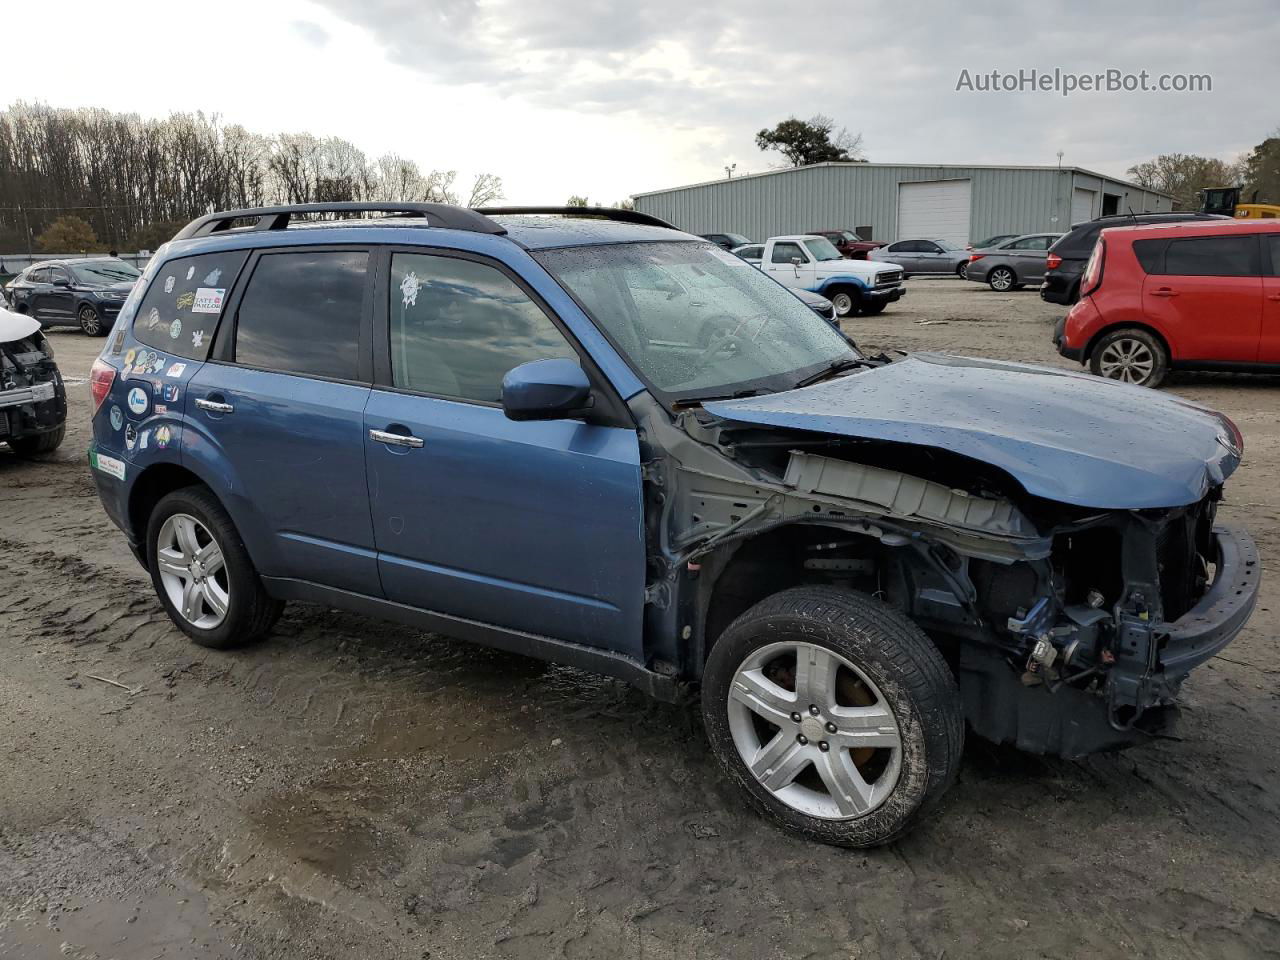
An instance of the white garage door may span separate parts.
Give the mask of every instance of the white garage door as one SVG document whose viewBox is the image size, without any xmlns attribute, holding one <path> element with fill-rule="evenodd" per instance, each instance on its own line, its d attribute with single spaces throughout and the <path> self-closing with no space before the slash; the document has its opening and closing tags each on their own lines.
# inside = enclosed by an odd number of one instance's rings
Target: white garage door
<svg viewBox="0 0 1280 960">
<path fill-rule="evenodd" d="M 969 243 L 971 191 L 971 180 L 956 180 L 913 182 L 900 182 L 899 187 L 898 220 L 898 239 L 914 239 L 918 238 L 945 239 L 962 246 Z"/>
<path fill-rule="evenodd" d="M 1094 218 L 1094 203 L 1096 196 L 1096 191 L 1079 188 L 1073 188 L 1072 205 L 1070 223 L 1075 224 Z"/>
</svg>

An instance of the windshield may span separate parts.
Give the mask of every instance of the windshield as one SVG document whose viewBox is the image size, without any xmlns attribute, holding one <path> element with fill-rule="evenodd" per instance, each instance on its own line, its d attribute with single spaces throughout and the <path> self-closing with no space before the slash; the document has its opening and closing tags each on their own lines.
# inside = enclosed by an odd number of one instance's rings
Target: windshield
<svg viewBox="0 0 1280 960">
<path fill-rule="evenodd" d="M 114 284 L 124 282 L 135 281 L 141 274 L 129 264 L 122 262 L 99 262 L 80 264 L 75 265 L 71 268 L 78 282 L 88 284 Z"/>
<path fill-rule="evenodd" d="M 845 231 L 842 233 L 843 241 L 847 243 L 861 242 L 861 238 L 857 235 L 849 231 Z"/>
<path fill-rule="evenodd" d="M 936 239 L 933 242 L 944 251 L 956 251 L 960 249 L 958 246 L 946 240 Z"/>
<path fill-rule="evenodd" d="M 839 251 L 827 238 L 820 238 L 805 239 L 803 243 L 815 260 L 819 261 L 838 260 L 843 259 L 843 255 Z"/>
<path fill-rule="evenodd" d="M 662 242 L 581 246 L 541 252 L 535 256 L 584 307 L 649 385 L 666 399 L 696 400 L 750 391 L 784 391 L 836 361 L 859 356 L 837 331 L 779 284 L 734 255 L 706 243 Z"/>
</svg>

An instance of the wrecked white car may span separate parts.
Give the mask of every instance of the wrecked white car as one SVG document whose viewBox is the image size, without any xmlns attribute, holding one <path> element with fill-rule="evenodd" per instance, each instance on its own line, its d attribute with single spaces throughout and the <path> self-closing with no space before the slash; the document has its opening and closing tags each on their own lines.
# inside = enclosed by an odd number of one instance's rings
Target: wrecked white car
<svg viewBox="0 0 1280 960">
<path fill-rule="evenodd" d="M 6 443 L 14 453 L 25 456 L 51 452 L 61 444 L 64 436 L 67 409 L 65 389 L 54 359 L 53 349 L 41 332 L 40 324 L 32 318 L 0 308 L 0 442 Z"/>
</svg>

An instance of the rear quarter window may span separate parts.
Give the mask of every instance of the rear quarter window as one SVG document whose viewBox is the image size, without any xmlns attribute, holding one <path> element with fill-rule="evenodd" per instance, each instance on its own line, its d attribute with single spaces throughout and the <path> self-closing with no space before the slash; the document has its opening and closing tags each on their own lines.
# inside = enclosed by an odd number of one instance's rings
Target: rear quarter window
<svg viewBox="0 0 1280 960">
<path fill-rule="evenodd" d="M 1135 241 L 1133 245 L 1136 258 L 1144 271 L 1149 274 L 1159 274 L 1163 272 L 1163 266 L 1164 254 L 1168 241 L 1164 239 L 1141 239 Z"/>
<path fill-rule="evenodd" d="M 132 332 L 139 341 L 162 352 L 193 360 L 206 359 L 226 298 L 248 256 L 248 251 L 221 251 L 171 260 L 165 263 L 156 273 L 135 315 Z"/>
</svg>

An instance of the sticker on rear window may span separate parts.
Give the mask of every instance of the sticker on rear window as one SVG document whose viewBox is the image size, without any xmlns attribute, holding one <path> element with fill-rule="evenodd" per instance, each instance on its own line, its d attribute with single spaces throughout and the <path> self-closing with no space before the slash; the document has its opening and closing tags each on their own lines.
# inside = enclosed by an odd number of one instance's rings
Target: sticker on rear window
<svg viewBox="0 0 1280 960">
<path fill-rule="evenodd" d="M 196 330 L 192 335 L 192 342 L 193 348 L 198 349 L 202 347 L 204 335 L 204 331 Z"/>
<path fill-rule="evenodd" d="M 225 292 L 225 288 L 199 287 L 196 292 L 192 309 L 192 313 L 203 313 L 216 314 L 220 313 Z"/>
<path fill-rule="evenodd" d="M 410 272 L 403 280 L 400 286 L 403 298 L 403 307 L 416 306 L 416 299 L 421 287 L 421 283 L 414 272 Z"/>
<path fill-rule="evenodd" d="M 164 285 L 164 292 L 167 294 L 172 292 L 175 284 L 175 277 L 171 275 L 166 277 Z"/>
<path fill-rule="evenodd" d="M 177 309 L 186 309 L 191 307 L 194 301 L 195 294 L 189 291 L 180 295 L 175 301 Z"/>
<path fill-rule="evenodd" d="M 205 277 L 203 283 L 206 285 L 211 287 L 217 284 L 223 271 L 219 268 L 215 268 Z"/>
</svg>

